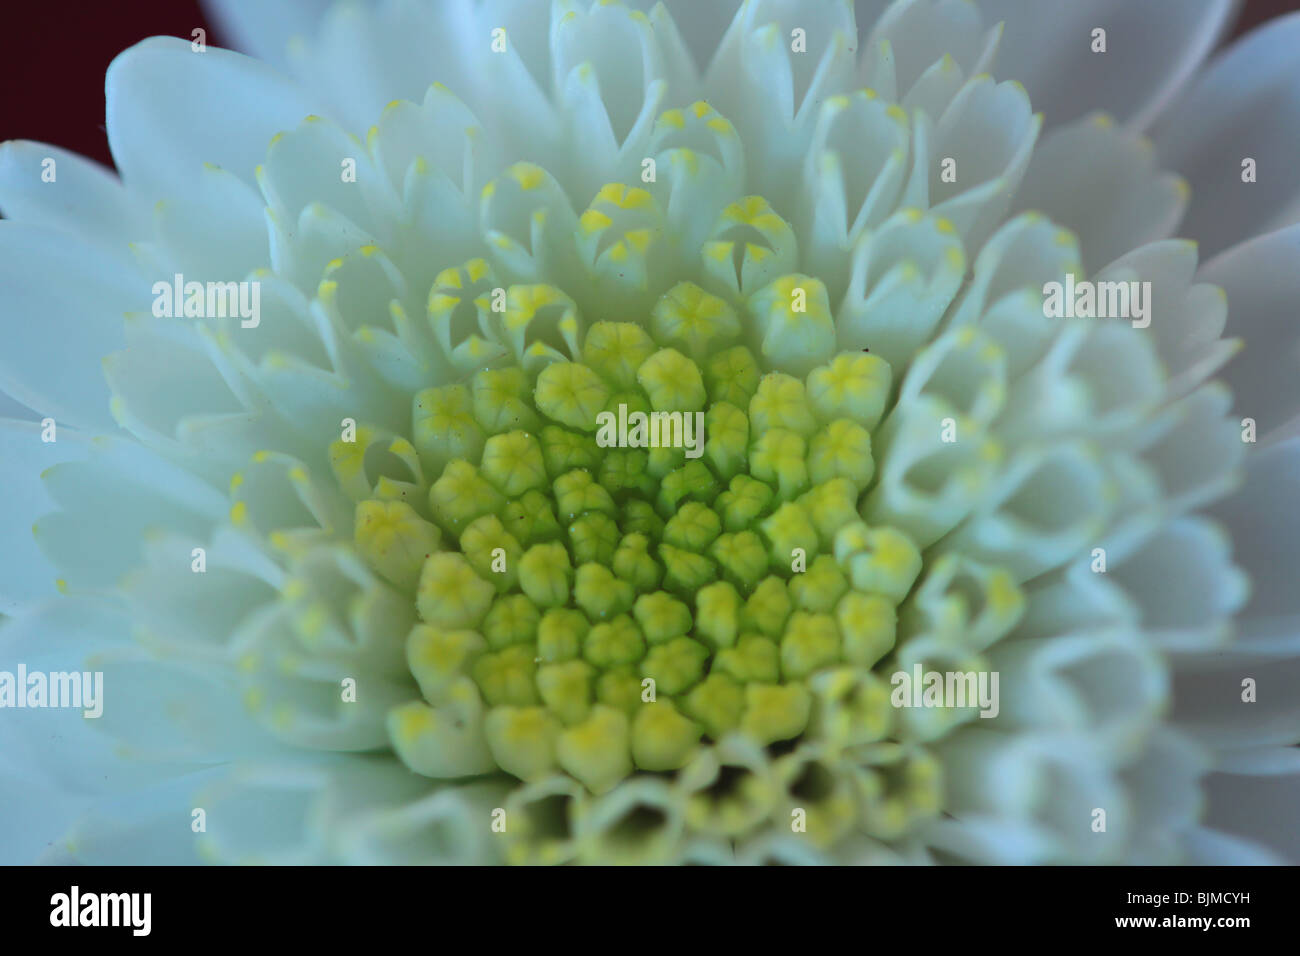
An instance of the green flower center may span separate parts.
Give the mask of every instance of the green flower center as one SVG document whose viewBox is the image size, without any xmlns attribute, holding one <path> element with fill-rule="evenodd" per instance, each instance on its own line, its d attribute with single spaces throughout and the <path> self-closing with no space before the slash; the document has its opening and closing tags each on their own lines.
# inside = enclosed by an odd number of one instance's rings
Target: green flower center
<svg viewBox="0 0 1300 956">
<path fill-rule="evenodd" d="M 665 254 L 653 200 L 642 190 L 612 184 L 579 219 L 577 244 L 610 293 L 609 305 L 580 309 L 560 288 L 545 283 L 500 285 L 489 263 L 477 258 L 438 274 L 428 297 L 428 320 L 450 382 L 414 393 L 409 437 L 357 423 L 329 448 L 334 477 L 350 500 L 354 550 L 402 599 L 370 592 L 343 607 L 353 571 L 312 558 L 283 589 L 300 640 L 323 651 L 326 618 L 410 620 L 404 665 L 420 696 L 398 689 L 387 715 L 387 736 L 400 759 L 414 772 L 442 780 L 511 776 L 509 858 L 524 863 L 572 859 L 573 820 L 605 832 L 599 855 L 675 844 L 686 831 L 735 838 L 770 820 L 798 820 L 815 845 L 828 846 L 852 831 L 891 840 L 939 811 L 941 763 L 923 745 L 964 717 L 933 712 L 908 718 L 892 705 L 888 672 L 922 659 L 980 665 L 952 649 L 929 647 L 902 659 L 899 636 L 965 620 L 977 633 L 1003 634 L 1020 611 L 1020 594 L 1005 572 L 940 555 L 922 581 L 922 549 L 900 529 L 866 519 L 876 470 L 871 437 L 894 400 L 890 363 L 866 350 L 839 351 L 824 285 L 809 275 L 763 272 L 788 227 L 760 197 L 746 197 L 723 212 L 740 230 L 719 232 L 700 249 L 708 289 L 688 280 L 649 300 L 636 290 L 646 262 Z M 277 532 L 270 543 L 306 555 L 316 532 Z M 300 499 L 311 507 L 308 476 L 281 462 Z M 387 674 L 400 663 L 383 648 L 360 649 Z M 507 173 L 524 189 L 536 188 L 543 174 L 518 166 Z M 238 475 L 232 519 L 258 524 L 243 502 Z M 609 835 L 626 825 L 626 846 Z"/>
<path fill-rule="evenodd" d="M 527 781 L 561 770 L 599 794 L 635 771 L 679 771 L 700 745 L 738 731 L 764 746 L 798 739 L 813 720 L 813 676 L 830 671 L 843 683 L 838 702 L 859 711 L 848 723 L 861 742 L 879 738 L 890 723 L 886 686 L 869 671 L 894 645 L 896 604 L 907 594 L 921 567 L 920 554 L 904 534 L 863 523 L 857 506 L 874 473 L 869 429 L 881 418 L 891 384 L 888 363 L 863 351 L 829 356 L 801 377 L 765 369 L 741 334 L 741 323 L 731 304 L 687 281 L 665 294 L 644 323 L 596 321 L 571 357 L 478 370 L 465 382 L 423 390 L 414 400 L 412 445 L 432 479 L 426 499 L 397 496 L 367 500 L 356 508 L 355 544 L 370 563 L 394 584 L 413 589 L 420 620 L 407 641 L 408 662 L 425 698 L 394 710 L 389 727 L 398 753 L 414 768 L 440 777 L 482 773 L 498 768 Z M 807 355 L 800 329 L 826 316 L 817 281 L 791 275 L 770 289 L 768 340 Z M 510 287 L 501 314 L 480 300 L 483 322 L 522 332 L 549 306 L 567 305 L 563 292 L 548 286 Z M 491 283 L 488 266 L 478 260 L 437 282 L 438 287 Z M 704 434 L 685 447 L 696 412 L 703 414 Z M 560 319 L 557 330 L 577 345 L 575 322 Z M 624 433 L 609 447 L 616 417 Z"/>
</svg>

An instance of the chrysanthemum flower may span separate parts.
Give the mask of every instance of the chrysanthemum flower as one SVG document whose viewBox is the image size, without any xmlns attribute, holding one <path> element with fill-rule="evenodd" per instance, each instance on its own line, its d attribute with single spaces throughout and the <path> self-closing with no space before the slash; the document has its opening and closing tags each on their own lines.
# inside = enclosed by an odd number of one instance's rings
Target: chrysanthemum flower
<svg viewBox="0 0 1300 956">
<path fill-rule="evenodd" d="M 1293 856 L 1300 624 L 1295 569 L 1295 300 L 1300 233 L 1286 229 L 1234 247 L 1198 269 L 1198 250 L 1216 253 L 1290 219 L 1300 188 L 1287 164 L 1300 131 L 1294 58 L 1300 19 L 1278 20 L 1191 78 L 1226 24 L 1227 1 L 1049 4 L 939 0 L 629 4 L 392 1 L 290 22 L 284 5 L 222 4 L 232 30 L 274 65 L 164 37 L 123 52 L 107 73 L 107 131 L 122 181 L 57 148 L 18 141 L 0 153 L 4 389 L 49 422 L 4 424 L 5 526 L 36 532 L 5 547 L 3 665 L 104 672 L 103 718 L 41 710 L 3 713 L 6 846 L 16 855 L 104 861 L 427 862 L 1165 862 Z M 1149 322 L 1046 316 L 1044 285 L 1081 279 L 1149 283 Z M 895 707 L 892 674 L 914 670 L 1000 674 L 999 709 Z M 699 414 L 702 449 L 598 441 L 600 416 Z M 257 288 L 257 316 L 156 307 L 174 279 Z"/>
</svg>

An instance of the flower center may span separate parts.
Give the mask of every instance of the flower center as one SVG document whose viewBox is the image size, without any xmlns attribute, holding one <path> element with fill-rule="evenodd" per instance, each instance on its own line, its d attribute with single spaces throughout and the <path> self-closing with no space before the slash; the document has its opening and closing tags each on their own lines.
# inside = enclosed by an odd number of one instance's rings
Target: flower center
<svg viewBox="0 0 1300 956">
<path fill-rule="evenodd" d="M 920 542 L 882 517 L 870 494 L 876 473 L 872 436 L 895 400 L 890 364 L 866 349 L 839 347 L 824 284 L 794 271 L 789 227 L 760 196 L 730 204 L 699 249 L 693 277 L 654 295 L 651 280 L 683 261 L 649 192 L 612 183 L 572 225 L 576 265 L 545 244 L 546 215 L 533 214 L 533 248 L 497 233 L 499 252 L 544 282 L 503 284 L 483 258 L 438 273 L 428 295 L 428 316 L 442 385 L 414 391 L 408 437 L 354 421 L 330 447 L 330 465 L 352 509 L 354 551 L 405 600 L 341 597 L 359 578 L 339 559 L 309 558 L 283 589 L 300 640 L 323 649 L 326 618 L 359 622 L 383 614 L 388 632 L 410 620 L 402 678 L 386 677 L 388 741 L 409 769 L 435 779 L 465 779 L 502 772 L 520 780 L 508 804 L 526 820 L 510 834 L 519 860 L 567 859 L 546 820 L 605 794 L 595 815 L 658 821 L 658 836 L 677 827 L 736 837 L 790 804 L 817 845 L 826 846 L 855 829 L 881 839 L 896 838 L 940 807 L 940 763 L 923 745 L 970 715 L 946 709 L 909 717 L 892 706 L 888 672 L 925 660 L 981 666 L 964 651 L 921 641 L 901 655 L 899 636 L 961 621 L 995 638 L 1015 621 L 1022 599 L 1007 573 L 948 555 L 923 563 Z M 537 191 L 547 183 L 542 170 L 521 163 L 484 190 L 485 209 L 499 190 Z M 393 676 L 392 648 L 335 647 Z M 347 270 L 333 265 L 320 295 L 343 303 Z M 286 475 L 310 510 L 309 477 L 292 467 Z M 235 483 L 234 523 L 247 521 L 240 474 Z M 270 543 L 293 552 L 299 540 L 280 530 Z M 683 801 L 657 793 L 665 782 L 689 792 Z M 584 295 L 581 308 L 561 286 Z"/>
<path fill-rule="evenodd" d="M 380 575 L 412 593 L 420 620 L 407 642 L 408 664 L 425 698 L 394 709 L 388 726 L 397 752 L 412 768 L 435 777 L 463 776 L 501 770 L 527 781 L 561 770 L 599 794 L 635 771 L 679 771 L 705 742 L 736 732 L 765 747 L 799 739 L 814 721 L 855 745 L 880 740 L 891 726 L 887 685 L 870 671 L 895 643 L 895 606 L 907 595 L 921 568 L 921 554 L 904 533 L 863 523 L 858 505 L 874 474 L 870 434 L 889 400 L 890 366 L 866 351 L 838 353 L 803 336 L 824 317 L 818 281 L 793 274 L 771 285 L 756 334 L 747 338 L 733 306 L 691 282 L 681 282 L 657 300 L 645 322 L 596 321 L 580 335 L 571 301 L 549 285 L 513 286 L 491 295 L 491 268 L 476 259 L 437 278 L 430 310 L 449 324 L 474 289 L 477 324 L 521 356 L 415 395 L 411 447 L 431 479 L 426 497 L 415 497 L 399 484 L 355 509 L 355 546 Z M 803 377 L 766 369 L 757 354 L 773 344 L 808 370 Z M 632 229 L 604 247 L 612 253 L 634 240 Z M 806 790 L 816 797 L 818 773 L 808 770 Z M 484 335 L 475 350 L 500 355 Z M 611 185 L 601 195 L 640 192 Z M 335 461 L 350 453 L 340 440 Z"/>
</svg>

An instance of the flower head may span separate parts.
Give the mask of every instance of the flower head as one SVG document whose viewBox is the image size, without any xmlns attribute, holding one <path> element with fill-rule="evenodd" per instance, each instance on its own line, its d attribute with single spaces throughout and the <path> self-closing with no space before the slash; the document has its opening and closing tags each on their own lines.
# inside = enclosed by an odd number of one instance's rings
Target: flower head
<svg viewBox="0 0 1300 956">
<path fill-rule="evenodd" d="M 112 218 L 50 235 L 38 252 L 126 320 L 103 369 L 115 431 L 45 477 L 58 508 L 35 532 L 97 636 L 131 632 L 96 652 L 111 695 L 138 693 L 138 714 L 110 699 L 104 727 L 154 780 L 136 805 L 207 820 L 194 845 L 209 858 L 260 861 L 1156 861 L 1190 859 L 1220 838 L 1196 826 L 1201 781 L 1218 748 L 1194 716 L 1168 710 L 1185 654 L 1223 646 L 1250 592 L 1220 527 L 1194 512 L 1238 483 L 1246 447 L 1228 389 L 1209 380 L 1232 355 L 1223 292 L 1196 279 L 1197 247 L 1170 237 L 1190 198 L 1185 181 L 1159 172 L 1149 145 L 1096 112 L 1041 136 L 1031 88 L 989 76 L 1004 29 L 973 4 L 898 0 L 874 24 L 856 22 L 852 4 L 746 0 L 700 73 L 688 48 L 700 30 L 664 8 L 554 3 L 340 5 L 289 50 L 297 82 L 234 54 L 155 39 L 124 53 L 108 72 L 109 133 L 125 187 L 61 158 Z M 215 90 L 239 96 L 238 136 L 219 126 L 184 142 L 150 139 L 171 96 L 212 110 Z M 1045 308 L 1047 287 L 1123 289 L 1143 321 Z M 120 859 L 101 816 L 88 817 L 63 849 Z M 47 206 L 23 206 L 10 175 L 0 206 L 42 243 Z M 92 395 L 50 413 L 93 430 L 107 426 Z M 8 146 L 10 167 L 27 169 L 40 148 Z M 216 313 L 227 283 L 257 292 Z M 964 697 L 929 699 L 931 673 Z M 47 392 L 14 390 L 40 412 Z"/>
</svg>

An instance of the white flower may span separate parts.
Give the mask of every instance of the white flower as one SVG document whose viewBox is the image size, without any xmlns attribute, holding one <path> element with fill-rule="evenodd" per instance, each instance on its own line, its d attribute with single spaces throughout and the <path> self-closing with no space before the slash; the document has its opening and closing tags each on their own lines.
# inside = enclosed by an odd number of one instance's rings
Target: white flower
<svg viewBox="0 0 1300 956">
<path fill-rule="evenodd" d="M 1250 237 L 1298 217 L 1300 188 L 1286 170 L 1300 117 L 1275 105 L 1299 87 L 1296 16 L 1250 35 L 1193 78 L 1227 23 L 1227 0 L 1047 5 L 929 0 L 853 4 L 789 0 L 655 5 L 391 0 L 373 7 L 218 4 L 230 30 L 271 63 L 157 38 L 122 53 L 107 74 L 108 136 L 123 182 L 55 147 L 15 141 L 0 151 L 2 388 L 56 427 L 4 422 L 0 670 L 103 671 L 103 717 L 43 709 L 0 711 L 5 849 L 17 860 L 323 862 L 587 861 L 1124 862 L 1294 860 L 1300 653 L 1294 513 L 1297 228 Z M 608 448 L 592 439 L 601 411 L 705 412 L 705 453 Z M 890 674 L 915 668 L 1000 675 L 999 713 L 891 706 Z M 1149 289 L 1149 322 L 1045 316 L 1044 285 L 1084 276 Z M 242 314 L 161 307 L 173 283 L 248 283 Z"/>
</svg>

